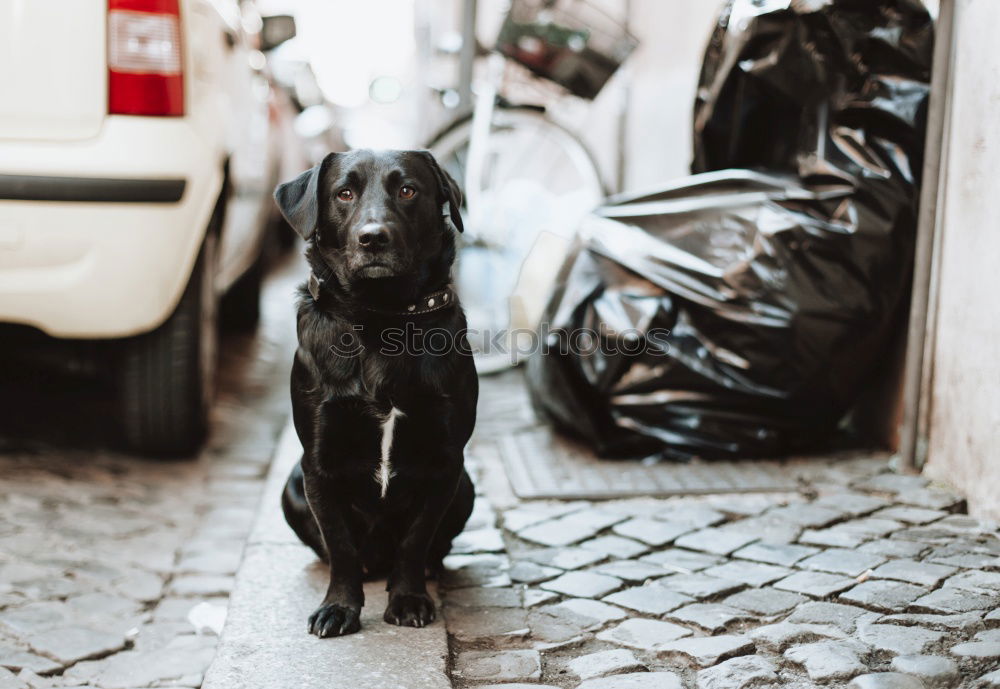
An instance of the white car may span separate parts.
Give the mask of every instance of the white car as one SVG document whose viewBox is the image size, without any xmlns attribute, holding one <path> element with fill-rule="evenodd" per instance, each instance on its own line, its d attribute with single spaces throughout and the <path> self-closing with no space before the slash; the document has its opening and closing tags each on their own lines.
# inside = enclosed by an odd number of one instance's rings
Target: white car
<svg viewBox="0 0 1000 689">
<path fill-rule="evenodd" d="M 108 341 L 121 398 L 120 418 L 127 446 L 149 454 L 182 455 L 196 451 L 206 431 L 215 368 L 217 307 L 224 291 L 235 313 L 248 324 L 256 322 L 263 240 L 272 214 L 271 194 L 279 169 L 269 116 L 269 85 L 256 33 L 262 24 L 251 3 L 227 0 L 0 0 L 0 173 L 0 323 L 20 324 L 56 338 Z"/>
</svg>

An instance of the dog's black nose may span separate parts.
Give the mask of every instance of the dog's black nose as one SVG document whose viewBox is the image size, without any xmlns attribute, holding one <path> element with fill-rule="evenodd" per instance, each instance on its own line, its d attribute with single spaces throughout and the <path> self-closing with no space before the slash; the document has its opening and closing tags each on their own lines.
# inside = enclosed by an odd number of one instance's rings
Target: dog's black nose
<svg viewBox="0 0 1000 689">
<path fill-rule="evenodd" d="M 378 249 L 386 247 L 390 241 L 390 234 L 388 228 L 383 225 L 375 224 L 370 224 L 361 228 L 357 236 L 357 241 L 361 247 L 369 249 Z"/>
</svg>

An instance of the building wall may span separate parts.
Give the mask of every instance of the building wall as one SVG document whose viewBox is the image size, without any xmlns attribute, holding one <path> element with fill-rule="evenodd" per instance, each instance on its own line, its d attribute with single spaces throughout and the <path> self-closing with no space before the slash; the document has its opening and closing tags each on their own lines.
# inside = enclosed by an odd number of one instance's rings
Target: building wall
<svg viewBox="0 0 1000 689">
<path fill-rule="evenodd" d="M 950 124 L 945 146 L 945 169 L 940 197 L 942 223 L 937 280 L 938 290 L 932 368 L 928 457 L 925 474 L 954 486 L 968 496 L 971 511 L 978 516 L 1000 518 L 1000 298 L 1000 201 L 997 194 L 1000 177 L 1000 51 L 996 50 L 996 27 L 1000 25 L 1000 4 L 993 0 L 956 0 L 956 27 Z"/>
</svg>

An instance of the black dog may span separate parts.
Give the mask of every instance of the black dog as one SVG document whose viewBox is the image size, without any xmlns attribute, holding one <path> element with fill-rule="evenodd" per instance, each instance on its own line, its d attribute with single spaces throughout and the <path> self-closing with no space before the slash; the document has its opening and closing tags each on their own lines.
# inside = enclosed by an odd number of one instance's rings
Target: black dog
<svg viewBox="0 0 1000 689">
<path fill-rule="evenodd" d="M 383 618 L 391 624 L 421 627 L 435 620 L 434 604 L 426 592 L 426 569 L 438 567 L 471 513 L 475 490 L 463 466 L 463 451 L 474 426 L 479 383 L 465 336 L 466 319 L 449 284 L 457 231 L 462 231 L 459 187 L 427 151 L 356 152 L 329 154 L 321 164 L 276 189 L 275 198 L 285 218 L 309 242 L 306 254 L 313 273 L 299 294 L 297 348 L 291 379 L 294 424 L 305 454 L 288 479 L 283 498 L 284 516 L 297 535 L 330 565 L 330 584 L 322 604 L 309 618 L 309 631 L 321 638 L 358 632 L 363 596 L 362 577 L 387 576 L 389 599 Z"/>
</svg>

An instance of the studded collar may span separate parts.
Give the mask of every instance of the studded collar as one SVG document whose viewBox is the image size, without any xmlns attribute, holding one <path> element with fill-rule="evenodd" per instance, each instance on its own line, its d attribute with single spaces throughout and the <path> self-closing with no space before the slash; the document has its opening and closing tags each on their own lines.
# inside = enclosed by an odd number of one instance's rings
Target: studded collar
<svg viewBox="0 0 1000 689">
<path fill-rule="evenodd" d="M 387 316 L 392 316 L 405 318 L 421 316 L 427 314 L 452 308 L 457 301 L 455 293 L 451 285 L 442 289 L 419 297 L 412 303 L 406 305 L 400 309 L 384 309 L 368 307 L 363 307 L 369 312 Z M 308 290 L 314 301 L 319 301 L 323 291 L 325 280 L 311 271 L 307 284 Z"/>
</svg>

